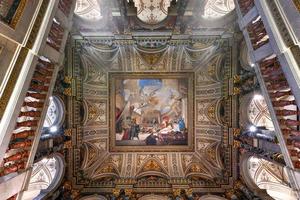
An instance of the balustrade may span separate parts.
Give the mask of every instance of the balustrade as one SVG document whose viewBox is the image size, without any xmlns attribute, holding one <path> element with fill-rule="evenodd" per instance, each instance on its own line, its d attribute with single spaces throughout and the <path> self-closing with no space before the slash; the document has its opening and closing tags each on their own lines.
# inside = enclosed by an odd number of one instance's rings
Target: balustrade
<svg viewBox="0 0 300 200">
<path fill-rule="evenodd" d="M 35 138 L 34 137 L 37 133 L 38 127 L 41 122 L 41 117 L 42 113 L 41 110 L 44 106 L 47 95 L 49 88 L 49 84 L 53 74 L 54 65 L 40 58 L 36 67 L 32 79 L 25 98 L 14 130 L 4 159 L 0 169 L 0 176 L 7 175 L 14 172 L 20 172 L 26 168 L 26 163 L 28 162 L 29 154 L 33 144 Z"/>
<path fill-rule="evenodd" d="M 10 164 L 4 167 L 4 169 L 0 174 L 2 176 L 7 175 L 12 173 L 17 172 L 20 170 L 21 170 L 25 169 L 26 163 L 27 162 L 17 162 L 19 163 L 11 164 Z"/>
<path fill-rule="evenodd" d="M 73 1 L 71 0 L 60 0 L 58 7 L 65 15 L 66 16 L 68 17 L 69 16 L 72 4 Z"/>
<path fill-rule="evenodd" d="M 260 16 L 259 16 L 253 20 L 252 21 L 247 27 L 247 29 L 249 34 L 250 40 L 252 44 L 254 50 L 258 49 L 260 47 L 269 42 L 269 38 L 265 29 L 264 26 L 263 22 Z"/>
<path fill-rule="evenodd" d="M 269 9 L 271 12 L 275 10 L 265 6 L 266 1 L 256 1 L 252 5 L 256 7 L 255 12 L 249 12 L 251 8 L 249 9 L 250 1 L 242 0 L 235 0 L 239 5 L 237 8 L 237 13 L 239 16 L 240 25 L 246 40 L 246 43 L 249 49 L 250 57 L 255 65 L 255 71 L 268 106 L 280 145 L 281 155 L 274 154 L 273 158 L 285 161 L 281 163 L 287 166 L 287 172 L 292 188 L 296 191 L 299 191 L 298 179 L 295 174 L 295 169 L 300 169 L 300 143 L 298 142 L 300 134 L 299 128 L 300 124 L 299 115 L 299 108 L 296 102 L 299 102 L 298 95 L 295 85 L 290 85 L 297 82 L 288 77 L 289 83 L 286 76 L 291 75 L 289 69 L 295 69 L 289 62 L 285 62 L 287 55 L 282 53 L 279 53 L 277 47 L 281 48 L 280 37 L 277 37 L 278 33 L 274 31 L 273 24 L 269 26 L 273 21 L 278 22 L 277 16 L 270 16 L 270 13 L 265 12 Z M 261 155 L 263 153 L 248 146 L 245 148 L 257 155 Z M 244 18 L 245 15 L 251 17 L 255 19 L 249 22 Z M 276 42 L 271 44 L 269 38 L 272 38 L 272 42 Z M 297 192 L 298 199 L 300 195 L 299 192 Z M 254 17 L 255 13 L 259 16 Z M 283 32 L 285 36 L 287 32 Z M 276 13 L 280 15 L 282 13 Z M 272 3 L 272 1 L 267 2 Z"/>
<path fill-rule="evenodd" d="M 64 34 L 64 29 L 56 19 L 54 18 L 49 34 L 47 40 L 47 44 L 49 45 L 58 51 L 60 50 L 60 48 Z"/>
<path fill-rule="evenodd" d="M 15 133 L 12 135 L 12 140 L 19 139 L 27 139 L 29 137 L 34 136 L 35 130 L 26 130 L 21 132 Z"/>
<path fill-rule="evenodd" d="M 298 116 L 300 113 L 298 110 L 294 95 L 292 94 L 291 89 L 286 79 L 282 70 L 282 67 L 278 61 L 276 56 L 273 56 L 264 60 L 260 62 L 261 73 L 267 87 L 268 92 L 271 99 L 272 104 L 283 135 L 285 139 L 289 142 L 288 148 L 292 162 L 294 163 L 294 167 L 299 168 L 300 166 L 299 159 L 298 155 L 300 150 L 298 146 L 296 146 L 297 142 L 295 143 L 292 142 L 295 138 L 291 136 L 298 136 L 300 132 L 298 129 L 300 125 L 300 121 L 298 120 Z M 270 81 L 270 77 L 272 77 L 272 81 Z"/>
</svg>

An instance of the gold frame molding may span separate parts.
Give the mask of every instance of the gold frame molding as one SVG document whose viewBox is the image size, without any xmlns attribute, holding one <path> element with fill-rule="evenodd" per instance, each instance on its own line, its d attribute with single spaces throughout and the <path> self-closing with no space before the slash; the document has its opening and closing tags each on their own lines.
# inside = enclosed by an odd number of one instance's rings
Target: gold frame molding
<svg viewBox="0 0 300 200">
<path fill-rule="evenodd" d="M 194 112 L 194 103 L 195 83 L 194 72 L 165 73 L 163 72 L 145 72 L 143 73 L 139 72 L 135 73 L 119 72 L 109 72 L 109 118 L 110 116 L 109 123 L 110 128 L 109 133 L 109 148 L 111 152 L 171 152 L 169 151 L 176 152 L 190 152 L 194 151 L 194 117 L 195 119 Z M 188 131 L 188 145 L 179 145 L 161 146 L 163 145 L 155 146 L 120 146 L 116 146 L 115 123 L 115 119 L 114 115 L 115 111 L 115 80 L 118 78 L 158 78 L 165 79 L 188 78 L 188 125 L 187 123 Z"/>
</svg>

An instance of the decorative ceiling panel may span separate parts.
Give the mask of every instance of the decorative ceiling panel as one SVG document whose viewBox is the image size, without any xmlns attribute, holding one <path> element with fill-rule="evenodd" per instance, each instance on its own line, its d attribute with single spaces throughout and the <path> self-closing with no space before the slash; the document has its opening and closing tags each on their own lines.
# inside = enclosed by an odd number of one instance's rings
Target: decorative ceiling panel
<svg viewBox="0 0 300 200">
<path fill-rule="evenodd" d="M 172 0 L 134 0 L 135 7 L 137 8 L 137 17 L 142 21 L 148 24 L 156 24 L 162 21 L 167 17 L 168 13 L 168 9 Z"/>
<path fill-rule="evenodd" d="M 234 109 L 230 108 L 232 98 L 223 98 L 228 95 L 227 79 L 232 76 L 230 71 L 231 61 L 230 40 L 213 37 L 196 37 L 182 40 L 163 37 L 154 39 L 136 38 L 125 40 L 106 38 L 87 38 L 83 40 L 74 40 L 73 46 L 69 45 L 73 53 L 69 55 L 67 63 L 71 63 L 67 71 L 77 84 L 68 100 L 69 110 L 68 114 L 69 127 L 72 131 L 72 146 L 68 152 L 68 159 L 69 177 L 76 186 L 82 188 L 82 192 L 91 193 L 112 193 L 113 188 L 120 187 L 129 187 L 134 188 L 134 192 L 143 192 L 144 188 L 149 192 L 171 193 L 174 187 L 191 188 L 196 192 L 203 192 L 207 191 L 224 192 L 224 186 L 231 184 L 236 175 L 236 163 L 228 133 L 228 126 L 237 114 Z M 109 125 L 110 99 L 108 73 L 141 73 L 145 74 L 158 73 L 183 73 L 188 72 L 194 74 L 196 81 L 194 81 L 195 94 L 193 98 L 194 110 L 189 110 L 193 115 L 195 128 L 194 133 L 194 149 L 189 151 L 163 151 L 165 150 L 136 152 L 125 146 L 117 151 L 111 152 L 109 146 L 112 132 Z M 227 110 L 231 117 L 225 116 L 221 110 Z"/>
</svg>

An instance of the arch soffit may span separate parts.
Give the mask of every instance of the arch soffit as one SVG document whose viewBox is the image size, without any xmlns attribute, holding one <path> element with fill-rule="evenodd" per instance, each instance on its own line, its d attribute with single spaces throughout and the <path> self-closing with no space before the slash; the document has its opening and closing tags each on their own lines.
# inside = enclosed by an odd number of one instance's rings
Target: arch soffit
<svg viewBox="0 0 300 200">
<path fill-rule="evenodd" d="M 51 183 L 48 187 L 47 189 L 42 189 L 39 194 L 36 198 L 37 199 L 41 199 L 45 198 L 49 196 L 51 196 L 52 192 L 56 190 L 60 185 L 63 179 L 65 171 L 65 160 L 62 154 L 58 153 L 55 153 L 50 156 L 50 157 L 55 158 L 56 162 L 56 166 L 55 166 L 57 170 Z"/>
<path fill-rule="evenodd" d="M 107 200 L 107 198 L 101 195 L 99 195 L 95 194 L 95 195 L 86 196 L 79 199 L 80 200 Z"/>
<path fill-rule="evenodd" d="M 213 195 L 207 195 L 203 196 L 199 199 L 202 200 L 227 200 L 224 198 L 219 196 Z"/>
<path fill-rule="evenodd" d="M 149 194 L 151 195 L 146 195 L 138 199 L 139 200 L 168 200 L 168 197 L 166 196 L 159 195 Z"/>
<path fill-rule="evenodd" d="M 248 161 L 249 159 L 252 155 L 246 153 L 241 155 L 240 160 L 239 167 L 240 165 L 240 172 L 243 179 L 248 188 L 253 191 L 259 191 L 260 189 L 256 184 L 249 173 L 248 165 Z"/>
</svg>

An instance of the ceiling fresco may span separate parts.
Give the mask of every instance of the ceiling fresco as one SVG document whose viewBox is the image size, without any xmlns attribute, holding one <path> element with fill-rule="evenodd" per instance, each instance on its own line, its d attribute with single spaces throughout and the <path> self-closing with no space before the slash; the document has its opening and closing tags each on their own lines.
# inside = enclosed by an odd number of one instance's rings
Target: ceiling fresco
<svg viewBox="0 0 300 200">
<path fill-rule="evenodd" d="M 128 187 L 134 188 L 134 192 L 142 192 L 143 188 L 147 188 L 147 192 L 154 192 L 167 193 L 172 191 L 174 187 L 191 187 L 194 191 L 199 193 L 208 191 L 221 192 L 236 178 L 236 157 L 232 148 L 232 141 L 229 137 L 230 127 L 237 114 L 232 107 L 233 98 L 228 97 L 229 93 L 228 81 L 234 72 L 230 68 L 232 62 L 230 40 L 211 36 L 209 37 L 196 36 L 187 39 L 159 38 L 152 39 L 141 37 L 135 37 L 128 40 L 113 39 L 105 37 L 88 37 L 84 39 L 73 39 L 69 46 L 66 72 L 73 85 L 68 98 L 68 112 L 73 114 L 67 116 L 68 130 L 72 136 L 72 141 L 69 146 L 67 160 L 69 172 L 67 177 L 84 193 L 111 193 L 113 188 Z M 195 77 L 194 84 L 193 110 L 188 110 L 194 119 L 193 140 L 193 148 L 187 151 L 173 150 L 164 147 L 149 151 L 135 151 L 128 146 L 124 146 L 112 151 L 111 134 L 115 134 L 110 127 L 110 90 L 109 73 L 151 74 L 162 73 L 191 73 Z"/>
<path fill-rule="evenodd" d="M 196 193 L 222 193 L 230 187 L 237 178 L 236 151 L 233 147 L 232 131 L 237 119 L 237 98 L 232 96 L 232 78 L 237 72 L 236 65 L 233 59 L 233 41 L 232 34 L 223 37 L 223 34 L 234 30 L 231 11 L 235 7 L 228 1 L 169 0 L 133 1 L 104 1 L 99 0 L 101 19 L 83 22 L 79 15 L 75 16 L 74 33 L 67 46 L 66 54 L 65 75 L 69 81 L 69 87 L 63 89 L 67 99 L 66 132 L 73 138 L 67 145 L 67 176 L 73 186 L 85 194 L 112 194 L 116 189 L 128 188 L 135 193 L 156 193 L 166 195 L 172 193 L 179 188 L 189 188 Z M 227 15 L 223 20 L 216 19 L 215 23 L 208 23 L 203 15 L 204 11 L 208 7 L 221 15 Z M 144 79 L 137 81 L 124 78 L 123 84 L 112 82 L 112 74 L 144 76 Z M 188 134 L 189 148 L 169 148 L 173 145 L 159 146 L 165 141 L 176 146 L 180 138 L 184 138 L 185 130 Z M 182 80 L 167 77 L 172 75 L 187 74 L 192 77 L 189 88 Z M 155 111 L 147 110 L 148 105 L 160 106 L 159 99 L 167 98 L 169 103 Z M 113 144 L 116 138 L 131 144 L 143 144 L 141 146 Z M 81 0 L 79 5 L 87 9 L 94 2 Z M 187 115 L 192 126 L 186 129 Z M 145 119 L 140 117 L 143 112 L 148 112 Z M 119 122 L 121 116 L 121 125 L 110 126 Z M 145 138 L 151 138 L 151 142 L 147 143 Z M 130 135 L 137 131 L 140 135 Z M 187 98 L 188 93 L 194 94 Z M 117 86 L 116 90 L 111 89 Z M 189 92 L 188 88 L 194 91 Z"/>
</svg>

